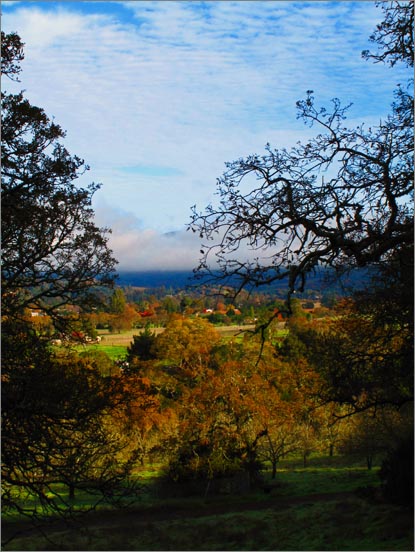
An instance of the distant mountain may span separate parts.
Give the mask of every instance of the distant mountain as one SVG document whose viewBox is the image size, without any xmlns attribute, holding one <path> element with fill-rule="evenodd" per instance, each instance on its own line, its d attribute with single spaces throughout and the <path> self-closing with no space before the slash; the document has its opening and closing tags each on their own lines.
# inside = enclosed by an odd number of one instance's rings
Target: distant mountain
<svg viewBox="0 0 415 552">
<path fill-rule="evenodd" d="M 171 288 L 175 290 L 182 289 L 198 283 L 195 279 L 192 271 L 120 271 L 117 285 L 125 287 L 127 286 L 149 288 Z M 368 270 L 362 269 L 355 270 L 348 275 L 342 277 L 341 281 L 336 280 L 334 270 L 321 269 L 314 274 L 309 275 L 307 279 L 306 289 L 317 291 L 331 291 L 342 294 L 346 294 L 350 292 L 350 288 L 357 289 L 369 284 L 370 276 Z M 262 286 L 257 289 L 258 292 L 271 293 L 277 291 L 287 291 L 288 285 L 286 279 L 281 281 L 277 281 L 268 286 Z"/>
<path fill-rule="evenodd" d="M 122 286 L 127 286 L 151 288 L 158 288 L 162 287 L 178 289 L 182 289 L 191 284 L 191 279 L 194 274 L 190 271 L 150 271 L 136 272 L 130 271 L 126 272 L 120 271 L 117 281 L 117 285 Z"/>
</svg>

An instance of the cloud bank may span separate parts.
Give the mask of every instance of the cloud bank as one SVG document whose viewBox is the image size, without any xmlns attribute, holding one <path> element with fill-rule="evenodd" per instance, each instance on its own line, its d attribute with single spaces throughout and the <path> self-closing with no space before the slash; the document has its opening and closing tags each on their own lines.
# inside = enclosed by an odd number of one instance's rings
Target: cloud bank
<svg viewBox="0 0 415 552">
<path fill-rule="evenodd" d="M 176 270 L 191 270 L 197 266 L 200 255 L 200 240 L 191 232 L 186 231 L 185 227 L 173 232 L 162 233 L 152 228 L 144 227 L 142 222 L 133 213 L 114 208 L 100 201 L 95 210 L 97 224 L 101 227 L 108 227 L 112 230 L 109 236 L 109 246 L 116 253 L 116 257 L 119 262 L 119 269 L 125 271 Z"/>
</svg>

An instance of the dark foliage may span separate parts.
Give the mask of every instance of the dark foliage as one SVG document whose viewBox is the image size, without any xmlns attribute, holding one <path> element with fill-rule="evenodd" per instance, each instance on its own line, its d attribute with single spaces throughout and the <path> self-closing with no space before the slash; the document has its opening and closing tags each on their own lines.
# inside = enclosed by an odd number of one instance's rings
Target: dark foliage
<svg viewBox="0 0 415 552">
<path fill-rule="evenodd" d="M 133 341 L 130 345 L 127 350 L 127 361 L 132 362 L 136 359 L 144 361 L 156 359 L 158 355 L 155 347 L 156 343 L 156 334 L 150 330 L 150 326 L 146 325 L 145 329 L 138 334 L 133 336 Z"/>
<path fill-rule="evenodd" d="M 381 466 L 380 475 L 382 482 L 383 493 L 386 499 L 392 502 L 413 507 L 414 495 L 414 440 L 412 435 L 411 437 L 401 441 L 393 450 L 391 450 Z"/>
<path fill-rule="evenodd" d="M 339 318 L 323 326 L 306 323 L 293 319 L 289 323 L 290 331 L 279 350 L 280 354 L 295 361 L 305 357 L 323 378 L 319 396 L 324 401 L 334 401 L 352 406 L 357 410 L 388 404 L 400 407 L 404 404 L 413 401 L 413 315 L 412 300 L 413 280 L 411 248 L 405 254 L 396 256 L 378 272 L 372 287 L 358 293 L 344 305 Z"/>
<path fill-rule="evenodd" d="M 2 313 L 8 316 L 20 316 L 25 307 L 37 307 L 50 312 L 67 303 L 87 304 L 90 297 L 90 290 L 99 283 L 108 284 L 112 283 L 115 261 L 107 245 L 107 231 L 94 226 L 91 198 L 100 185 L 92 184 L 85 188 L 78 187 L 74 181 L 88 168 L 79 157 L 70 155 L 60 141 L 66 135 L 60 126 L 50 120 L 43 109 L 32 105 L 21 93 L 13 95 L 2 92 L 2 268 Z M 19 62 L 23 58 L 22 43 L 17 35 L 6 35 L 2 34 L 2 74 L 13 78 L 20 71 Z"/>
<path fill-rule="evenodd" d="M 79 157 L 70 155 L 60 141 L 65 135 L 62 129 L 48 118 L 43 109 L 32 105 L 21 93 L 15 95 L 2 92 L 2 267 L 1 272 L 2 294 L 2 507 L 28 515 L 33 519 L 48 513 L 65 514 L 72 513 L 71 499 L 77 489 L 91 490 L 99 495 L 98 501 L 112 496 L 129 469 L 129 459 L 116 464 L 115 459 L 124 444 L 106 429 L 105 420 L 110 413 L 117 395 L 113 380 L 102 377 L 89 361 L 70 354 L 55 355 L 35 331 L 34 325 L 27 321 L 27 308 L 37 308 L 53 316 L 55 325 L 66 320 L 58 308 L 71 303 L 87 307 L 98 284 L 112 285 L 115 261 L 107 245 L 106 231 L 95 226 L 91 204 L 92 195 L 100 187 L 94 183 L 84 189 L 74 183 L 87 167 Z M 23 45 L 18 35 L 2 33 L 2 75 L 17 80 L 23 55 Z M 67 485 L 69 493 L 67 497 L 57 491 L 57 484 Z"/>
<path fill-rule="evenodd" d="M 18 76 L 21 71 L 20 62 L 24 59 L 23 44 L 19 36 L 15 33 L 5 34 L 2 30 L 1 35 L 1 74 L 6 76 L 12 80 L 19 82 Z"/>
<path fill-rule="evenodd" d="M 119 391 L 114 381 L 109 378 L 103 378 L 90 362 L 70 355 L 56 357 L 27 324 L 20 322 L 5 321 L 2 326 L 2 506 L 5 512 L 8 508 L 33 517 L 50 513 L 66 515 L 71 512 L 71 501 L 76 489 L 90 490 L 98 495 L 98 500 L 111 497 L 130 468 L 129 460 L 116 462 L 116 456 L 123 448 L 123 443 L 106 428 L 105 419 L 119 399 Z M 68 489 L 68 497 L 57 491 L 57 483 L 65 484 Z"/>
</svg>

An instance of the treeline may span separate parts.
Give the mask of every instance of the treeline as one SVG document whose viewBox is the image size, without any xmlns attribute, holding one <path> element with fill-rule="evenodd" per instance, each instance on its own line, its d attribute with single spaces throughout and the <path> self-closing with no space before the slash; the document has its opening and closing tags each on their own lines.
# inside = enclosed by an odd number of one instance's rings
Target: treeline
<svg viewBox="0 0 415 552">
<path fill-rule="evenodd" d="M 206 289 L 204 294 L 180 290 L 174 294 L 165 294 L 164 289 L 144 291 L 133 288 L 116 287 L 114 290 L 100 295 L 100 303 L 88 310 L 69 304 L 59 309 L 59 317 L 71 331 L 61 332 L 54 322 L 54 317 L 41 310 L 26 309 L 25 317 L 31 320 L 39 335 L 48 339 L 55 339 L 69 338 L 73 341 L 85 339 L 90 342 L 97 339 L 100 330 L 108 330 L 113 333 L 142 328 L 150 324 L 156 327 L 165 327 L 171 318 L 176 316 L 191 317 L 200 316 L 215 325 L 253 325 L 277 315 L 280 320 L 286 320 L 290 314 L 305 309 L 309 318 L 319 318 L 336 315 L 336 308 L 341 305 L 344 297 L 333 293 L 325 295 L 321 300 L 315 295 L 306 295 L 303 299 L 293 298 L 288 306 L 287 301 L 276 299 L 271 295 L 259 292 L 251 294 L 241 292 L 236 299 L 233 291 L 230 287 L 225 294 Z"/>
</svg>

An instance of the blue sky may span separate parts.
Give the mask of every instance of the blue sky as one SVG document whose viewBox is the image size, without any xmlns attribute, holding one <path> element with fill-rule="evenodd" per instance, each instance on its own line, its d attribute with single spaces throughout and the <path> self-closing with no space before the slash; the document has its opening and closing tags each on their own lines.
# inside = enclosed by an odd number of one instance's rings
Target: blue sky
<svg viewBox="0 0 415 552">
<path fill-rule="evenodd" d="M 311 88 L 319 105 L 327 105 L 333 96 L 352 104 L 349 124 L 365 122 L 375 124 L 387 114 L 395 85 L 406 78 L 402 71 L 362 60 L 361 51 L 370 47 L 368 37 L 382 17 L 380 9 L 371 1 L 352 2 L 228 1 L 199 2 L 187 1 L 2 2 L 2 29 L 6 32 L 17 31 L 26 45 L 20 86 L 3 80 L 2 87 L 11 92 L 22 88 L 31 102 L 44 108 L 67 132 L 65 143 L 70 152 L 84 158 L 91 168 L 80 183 L 102 182 L 103 186 L 94 199 L 97 222 L 113 229 L 110 243 L 120 263 L 119 269 L 186 269 L 196 266 L 200 245 L 191 232 L 184 231 L 194 204 L 201 210 L 215 198 L 216 179 L 225 169 L 224 163 L 254 153 L 262 153 L 267 142 L 276 147 L 289 147 L 313 132 L 296 119 L 295 103 Z"/>
</svg>

